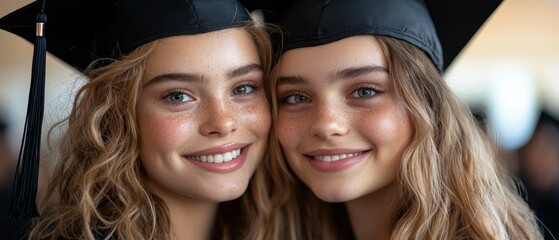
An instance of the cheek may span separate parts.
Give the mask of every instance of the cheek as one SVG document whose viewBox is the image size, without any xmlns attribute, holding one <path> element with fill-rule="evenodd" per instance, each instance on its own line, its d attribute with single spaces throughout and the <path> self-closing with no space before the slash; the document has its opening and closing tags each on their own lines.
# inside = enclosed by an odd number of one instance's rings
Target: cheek
<svg viewBox="0 0 559 240">
<path fill-rule="evenodd" d="M 185 144 L 184 143 L 183 139 L 193 134 L 192 131 L 196 127 L 193 121 L 185 116 L 180 114 L 175 115 L 165 114 L 155 111 L 151 111 L 148 109 L 138 109 L 138 121 L 141 149 L 141 153 L 146 153 L 148 149 L 155 150 L 155 151 L 160 150 L 173 149 L 179 143 Z"/>
<path fill-rule="evenodd" d="M 303 123 L 303 118 L 296 118 L 283 116 L 280 111 L 278 115 L 277 128 L 277 133 L 278 139 L 283 148 L 291 148 L 294 146 L 296 146 L 302 136 L 303 132 L 304 131 L 300 130 Z"/>
<path fill-rule="evenodd" d="M 399 151 L 403 149 L 408 144 L 411 139 L 412 131 L 412 126 L 407 114 L 403 109 L 394 108 L 386 111 L 382 111 L 370 112 L 366 114 L 363 114 L 356 118 L 356 122 L 359 126 L 359 131 L 363 133 L 372 141 L 377 145 L 383 145 Z"/>
<path fill-rule="evenodd" d="M 271 127 L 271 115 L 269 106 L 266 100 L 263 100 L 245 107 L 238 112 L 242 113 L 239 115 L 242 122 L 246 127 L 256 133 L 262 137 L 267 137 Z"/>
</svg>

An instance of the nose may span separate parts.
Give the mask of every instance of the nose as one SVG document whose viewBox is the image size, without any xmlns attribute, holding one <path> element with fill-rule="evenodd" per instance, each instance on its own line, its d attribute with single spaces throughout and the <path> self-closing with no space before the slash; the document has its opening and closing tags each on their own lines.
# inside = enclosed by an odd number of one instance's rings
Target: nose
<svg viewBox="0 0 559 240">
<path fill-rule="evenodd" d="M 311 134 L 321 139 L 327 140 L 331 140 L 337 137 L 346 135 L 349 131 L 349 127 L 347 123 L 347 113 L 341 110 L 340 107 L 333 104 L 321 104 L 317 110 L 314 114 L 314 120 L 311 127 Z"/>
<path fill-rule="evenodd" d="M 207 102 L 207 104 L 201 108 L 201 114 L 203 115 L 202 122 L 199 129 L 201 134 L 205 136 L 214 137 L 222 137 L 227 135 L 236 131 L 238 127 L 237 121 L 235 113 L 234 114 L 235 109 L 227 104 L 224 100 L 216 99 L 212 99 Z"/>
</svg>

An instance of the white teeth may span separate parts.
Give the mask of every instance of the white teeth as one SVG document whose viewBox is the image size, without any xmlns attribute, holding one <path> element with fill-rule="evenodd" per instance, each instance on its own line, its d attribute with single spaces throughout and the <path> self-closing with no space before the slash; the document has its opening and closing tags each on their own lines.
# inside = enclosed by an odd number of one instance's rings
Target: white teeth
<svg viewBox="0 0 559 240">
<path fill-rule="evenodd" d="M 221 154 L 210 155 L 192 156 L 188 156 L 188 158 L 197 161 L 206 163 L 221 163 L 230 161 L 238 157 L 241 153 L 241 149 L 237 149 L 230 152 L 228 152 Z"/>
<path fill-rule="evenodd" d="M 351 154 L 332 155 L 318 156 L 314 156 L 315 161 L 316 160 L 320 160 L 328 162 L 336 161 L 344 159 L 349 158 L 363 154 L 365 152 L 360 152 Z"/>
</svg>

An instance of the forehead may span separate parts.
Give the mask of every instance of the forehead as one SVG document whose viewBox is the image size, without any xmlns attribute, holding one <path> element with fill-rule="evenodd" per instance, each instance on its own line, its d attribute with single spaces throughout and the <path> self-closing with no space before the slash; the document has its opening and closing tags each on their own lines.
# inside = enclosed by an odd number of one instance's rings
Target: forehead
<svg viewBox="0 0 559 240">
<path fill-rule="evenodd" d="M 334 70 L 348 68 L 358 66 L 362 66 L 375 65 L 387 68 L 387 64 L 386 59 L 379 42 L 374 36 L 368 35 L 360 35 L 346 38 L 327 44 L 316 46 L 292 49 L 285 52 L 282 56 L 279 65 L 279 70 L 280 74 L 286 74 L 291 75 L 304 74 L 309 72 L 324 71 L 328 69 Z"/>
<path fill-rule="evenodd" d="M 232 29 L 227 29 L 205 33 L 190 35 L 185 35 L 169 37 L 160 39 L 154 54 L 152 54 L 151 58 L 161 57 L 162 54 L 165 57 L 171 56 L 175 53 L 188 53 L 195 54 L 206 53 L 202 55 L 208 55 L 215 53 L 231 51 L 236 51 L 245 54 L 243 52 L 255 50 L 256 46 L 249 33 L 244 28 L 234 28 Z"/>
<path fill-rule="evenodd" d="M 241 28 L 223 30 L 201 34 L 171 37 L 160 40 L 156 48 L 147 59 L 147 63 L 148 69 L 154 72 L 180 72 L 184 71 L 197 72 L 211 72 L 217 70 L 224 70 L 231 67 L 236 67 L 249 63 L 260 64 L 259 54 L 256 45 L 247 31 Z M 146 72 L 149 76 L 150 71 Z"/>
</svg>

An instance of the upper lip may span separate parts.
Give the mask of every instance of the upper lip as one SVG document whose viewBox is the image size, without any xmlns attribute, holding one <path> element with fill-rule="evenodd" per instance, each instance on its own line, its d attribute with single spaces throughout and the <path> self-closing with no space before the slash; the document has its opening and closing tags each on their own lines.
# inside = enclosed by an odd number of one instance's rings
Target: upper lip
<svg viewBox="0 0 559 240">
<path fill-rule="evenodd" d="M 369 150 L 371 149 L 347 149 L 338 148 L 334 149 L 320 149 L 312 151 L 305 153 L 305 155 L 312 156 L 326 156 L 335 155 L 348 154 L 352 154 L 364 152 Z"/>
<path fill-rule="evenodd" d="M 244 143 L 230 143 L 222 145 L 214 147 L 213 147 L 203 150 L 196 152 L 185 154 L 189 156 L 194 156 L 211 155 L 220 154 L 233 151 L 234 150 L 238 149 L 243 148 L 249 145 L 250 144 Z"/>
</svg>

